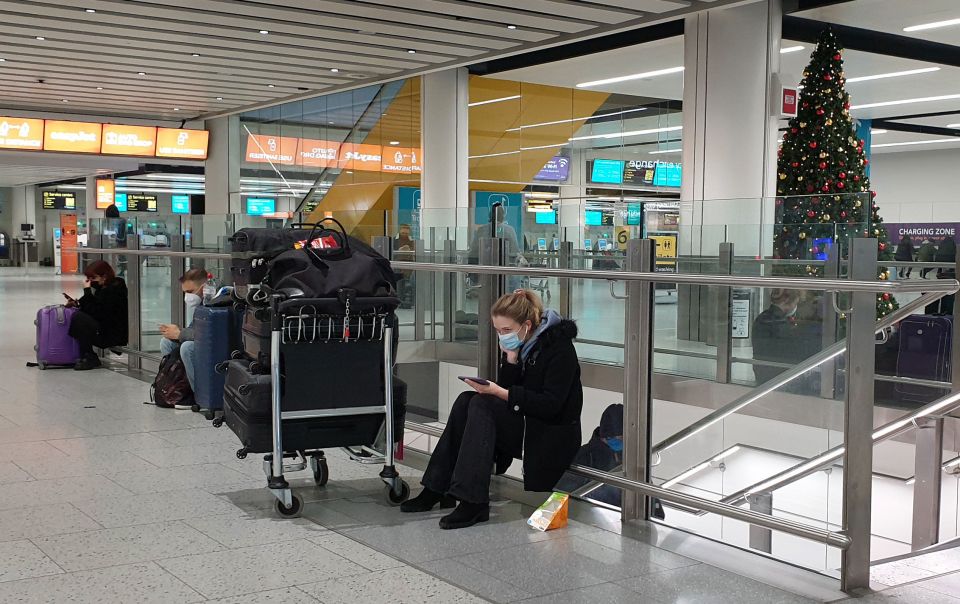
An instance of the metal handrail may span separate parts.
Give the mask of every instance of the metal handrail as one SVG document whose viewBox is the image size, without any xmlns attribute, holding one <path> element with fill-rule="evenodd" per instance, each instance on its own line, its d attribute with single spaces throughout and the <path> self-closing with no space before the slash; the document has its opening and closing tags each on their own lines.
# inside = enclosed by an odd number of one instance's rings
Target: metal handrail
<svg viewBox="0 0 960 604">
<path fill-rule="evenodd" d="M 709 500 L 684 493 L 633 480 L 607 472 L 580 465 L 572 465 L 568 470 L 573 474 L 614 486 L 638 492 L 649 497 L 655 497 L 672 503 L 742 521 L 758 526 L 818 542 L 841 549 L 847 549 L 852 541 L 845 534 L 820 529 L 789 520 L 740 508 L 733 505 Z M 408 421 L 404 425 L 412 431 L 438 437 L 442 436 L 443 430 L 435 426 Z"/>
<path fill-rule="evenodd" d="M 81 254 L 114 255 L 146 256 L 207 259 L 230 260 L 232 257 L 230 253 L 216 252 L 208 252 L 176 251 L 161 249 L 155 249 L 151 248 L 143 249 L 109 248 L 94 248 L 81 247 L 77 248 L 65 248 L 63 252 L 75 252 Z"/>
</svg>

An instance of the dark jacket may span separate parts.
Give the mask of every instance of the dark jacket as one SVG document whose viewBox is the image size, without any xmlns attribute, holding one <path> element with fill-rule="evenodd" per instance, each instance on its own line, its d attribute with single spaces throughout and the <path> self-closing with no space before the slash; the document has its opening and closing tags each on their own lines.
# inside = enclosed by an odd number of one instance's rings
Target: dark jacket
<svg viewBox="0 0 960 604">
<path fill-rule="evenodd" d="M 957 250 L 955 240 L 948 238 L 943 241 L 938 248 L 934 261 L 938 263 L 956 263 L 956 258 Z M 956 269 L 950 269 L 938 269 L 937 277 L 941 279 L 956 279 Z"/>
<path fill-rule="evenodd" d="M 515 412 L 523 415 L 525 422 L 523 469 L 525 489 L 531 491 L 551 491 L 577 454 L 581 444 L 580 418 L 583 400 L 580 368 L 573 340 L 577 334 L 576 324 L 568 319 L 563 321 L 541 333 L 535 346 L 526 356 L 526 360 L 513 365 L 506 362 L 505 357 L 501 358 L 498 384 L 509 390 L 508 404 Z"/>
<path fill-rule="evenodd" d="M 96 345 L 100 347 L 122 346 L 128 344 L 128 313 L 127 288 L 123 279 L 117 278 L 102 288 L 84 288 L 84 294 L 78 301 L 79 309 L 94 318 L 99 325 Z"/>
<path fill-rule="evenodd" d="M 798 321 L 791 317 L 787 317 L 783 310 L 774 304 L 754 320 L 752 338 L 754 359 L 794 365 L 820 352 L 822 345 L 822 337 L 815 321 Z M 786 368 L 759 365 L 754 365 L 754 372 L 758 383 L 764 383 L 784 372 Z"/>
<path fill-rule="evenodd" d="M 933 262 L 936 255 L 937 249 L 933 243 L 927 242 L 922 244 L 917 253 L 917 262 Z"/>
<path fill-rule="evenodd" d="M 914 248 L 912 242 L 909 240 L 901 240 L 901 241 L 896 250 L 894 258 L 897 261 L 903 261 L 908 262 L 913 261 L 914 253 Z"/>
</svg>

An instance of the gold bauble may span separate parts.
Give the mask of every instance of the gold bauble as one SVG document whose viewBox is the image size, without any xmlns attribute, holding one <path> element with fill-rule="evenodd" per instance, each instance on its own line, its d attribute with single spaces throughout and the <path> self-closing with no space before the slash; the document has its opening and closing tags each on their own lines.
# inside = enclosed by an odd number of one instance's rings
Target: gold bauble
<svg viewBox="0 0 960 604">
<path fill-rule="evenodd" d="M 785 180 L 787 177 L 788 176 L 784 173 L 780 173 L 779 176 L 780 180 Z"/>
<path fill-rule="evenodd" d="M 799 181 L 803 181 L 803 176 L 801 175 L 802 176 L 798 176 L 797 179 Z"/>
<path fill-rule="evenodd" d="M 806 238 L 806 234 L 805 232 L 801 232 L 799 235 L 799 237 L 801 240 Z"/>
</svg>

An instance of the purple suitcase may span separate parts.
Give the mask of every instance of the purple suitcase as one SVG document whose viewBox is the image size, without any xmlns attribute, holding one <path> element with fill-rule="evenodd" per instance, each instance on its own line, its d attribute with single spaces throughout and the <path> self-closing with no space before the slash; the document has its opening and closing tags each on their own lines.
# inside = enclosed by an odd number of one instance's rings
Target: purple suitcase
<svg viewBox="0 0 960 604">
<path fill-rule="evenodd" d="M 73 366 L 80 358 L 79 343 L 69 335 L 70 322 L 77 309 L 73 308 L 68 308 L 62 305 L 54 305 L 39 308 L 35 322 L 37 329 L 37 343 L 35 347 L 37 354 L 37 363 L 40 369 L 56 366 Z"/>
<path fill-rule="evenodd" d="M 899 326 L 899 349 L 897 361 L 897 375 L 903 377 L 947 382 L 951 381 L 951 359 L 953 320 L 952 316 L 924 315 L 914 315 L 904 320 Z M 906 402 L 923 403 L 931 402 L 943 394 L 941 390 L 931 387 L 897 383 L 895 389 L 899 398 Z"/>
</svg>

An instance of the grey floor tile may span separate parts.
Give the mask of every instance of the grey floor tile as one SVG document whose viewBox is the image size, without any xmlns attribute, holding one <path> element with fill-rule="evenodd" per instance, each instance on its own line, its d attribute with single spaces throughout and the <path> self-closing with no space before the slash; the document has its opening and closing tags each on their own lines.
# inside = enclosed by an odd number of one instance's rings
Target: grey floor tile
<svg viewBox="0 0 960 604">
<path fill-rule="evenodd" d="M 435 602 L 447 604 L 472 603 L 481 604 L 484 600 L 416 569 L 405 567 L 356 576 L 329 580 L 302 586 L 303 590 L 325 604 L 349 604 L 361 602 L 365 604 L 420 604 L 424 602 Z"/>
<path fill-rule="evenodd" d="M 960 571 L 960 552 L 955 549 L 947 549 L 910 558 L 903 560 L 903 562 L 912 566 L 938 574 L 949 573 Z"/>
<path fill-rule="evenodd" d="M 57 574 L 65 572 L 31 542 L 25 540 L 0 543 L 0 582 L 11 581 Z"/>
<path fill-rule="evenodd" d="M 244 595 L 213 600 L 208 601 L 213 604 L 317 604 L 318 600 L 307 594 L 303 591 L 294 587 L 289 588 L 273 590 Z"/>
<path fill-rule="evenodd" d="M 235 445 L 239 448 L 239 442 L 234 434 L 225 426 L 219 428 L 213 428 L 209 423 L 207 427 L 182 429 L 152 432 L 153 435 L 163 440 L 178 446 L 200 445 L 218 443 L 231 444 Z"/>
<path fill-rule="evenodd" d="M 26 472 L 19 466 L 13 462 L 6 461 L 8 462 L 0 462 L 0 485 L 32 480 L 35 478 Z"/>
<path fill-rule="evenodd" d="M 157 469 L 154 465 L 130 454 L 120 454 L 108 455 L 99 454 L 95 455 L 73 456 L 64 459 L 53 457 L 46 457 L 19 461 L 15 463 L 37 479 L 51 479 L 82 476 L 105 475 L 126 471 L 145 472 Z"/>
<path fill-rule="evenodd" d="M 139 457 L 158 467 L 164 468 L 209 463 L 222 463 L 236 460 L 235 453 L 240 444 L 229 445 L 222 443 L 199 445 L 188 445 L 173 447 L 168 446 L 160 448 L 141 449 L 133 452 Z M 251 455 L 245 462 L 256 466 L 263 475 L 261 461 Z"/>
<path fill-rule="evenodd" d="M 40 458 L 58 458 L 63 459 L 67 457 L 66 453 L 47 442 L 29 442 L 27 443 L 0 443 L 0 461 L 11 461 L 15 462 L 23 460 L 28 460 Z"/>
<path fill-rule="evenodd" d="M 197 530 L 179 521 L 106 529 L 33 539 L 34 543 L 53 560 L 67 571 L 86 570 L 126 564 L 144 562 L 184 555 L 198 554 L 223 550 L 223 546 Z"/>
<path fill-rule="evenodd" d="M 31 506 L 5 510 L 0 511 L 0 542 L 77 532 L 102 528 L 100 525 L 69 503 L 61 503 L 42 506 Z"/>
<path fill-rule="evenodd" d="M 121 498 L 130 496 L 130 492 L 104 477 L 100 476 L 82 476 L 48 480 L 38 480 L 20 483 L 15 488 L 8 486 L 0 490 L 0 510 L 19 508 L 25 505 L 40 505 L 67 502 L 73 502 L 94 497 L 104 497 Z"/>
<path fill-rule="evenodd" d="M 464 564 L 508 582 L 517 587 L 534 595 L 545 595 L 665 570 L 643 556 L 635 557 L 578 537 L 571 537 L 507 548 L 501 548 L 457 558 Z"/>
<path fill-rule="evenodd" d="M 960 599 L 923 588 L 919 584 L 875 592 L 864 596 L 838 601 L 844 604 L 960 604 Z"/>
<path fill-rule="evenodd" d="M 960 598 L 960 573 L 955 573 L 925 580 L 916 585 L 932 591 L 958 598 Z"/>
<path fill-rule="evenodd" d="M 659 602 L 648 597 L 638 598 L 637 593 L 614 583 L 602 584 L 544 596 L 523 600 L 521 604 L 555 604 L 559 603 L 568 604 L 659 604 Z M 684 600 L 684 602 L 699 602 L 699 600 Z"/>
<path fill-rule="evenodd" d="M 239 513 L 241 510 L 225 499 L 201 490 L 187 490 L 109 498 L 100 497 L 76 501 L 76 507 L 105 527 L 116 527 L 146 524 L 190 518 L 223 514 Z"/>
<path fill-rule="evenodd" d="M 16 443 L 42 441 L 48 441 L 58 439 L 65 439 L 88 436 L 89 432 L 71 424 L 58 425 L 48 424 L 41 426 L 29 427 L 13 426 L 6 428 L 0 428 L 0 442 L 9 443 Z"/>
<path fill-rule="evenodd" d="M 445 559 L 418 563 L 417 566 L 427 572 L 489 600 L 500 603 L 512 602 L 531 597 L 531 594 L 511 584 L 467 566 L 453 559 Z"/>
<path fill-rule="evenodd" d="M 248 477 L 236 471 L 215 463 L 166 468 L 155 468 L 144 471 L 117 472 L 109 475 L 110 479 L 132 492 L 140 494 L 199 488 L 207 490 L 213 487 L 245 483 L 250 481 Z"/>
<path fill-rule="evenodd" d="M 643 598 L 648 598 L 665 603 L 694 602 L 708 604 L 726 604 L 733 601 L 743 604 L 796 604 L 807 603 L 811 601 L 753 580 L 738 576 L 709 565 L 700 565 L 654 573 L 619 581 L 617 583 L 638 593 Z"/>
<path fill-rule="evenodd" d="M 648 560 L 661 567 L 672 569 L 695 565 L 699 562 L 641 542 L 606 531 L 592 531 L 577 536 L 584 539 L 618 551 L 633 559 Z"/>
<path fill-rule="evenodd" d="M 306 503 L 301 514 L 302 518 L 308 518 L 312 521 L 326 528 L 337 531 L 348 531 L 363 528 L 367 526 L 359 520 L 342 512 L 332 509 L 329 504 L 329 500 L 324 501 Z M 262 501 L 261 497 L 252 493 L 248 493 L 247 498 L 258 503 Z M 238 503 L 241 507 L 245 507 L 242 503 Z"/>
<path fill-rule="evenodd" d="M 82 456 L 89 454 L 119 454 L 133 452 L 145 448 L 154 448 L 168 446 L 174 446 L 174 444 L 148 433 L 138 433 L 123 435 L 97 436 L 50 441 L 51 445 L 69 455 Z"/>
<path fill-rule="evenodd" d="M 309 539 L 312 542 L 368 570 L 377 571 L 404 566 L 403 562 L 338 533 L 327 531 Z"/>
<path fill-rule="evenodd" d="M 77 422 L 78 426 L 92 435 L 118 435 L 151 432 L 166 430 L 174 430 L 188 428 L 194 423 L 193 419 L 171 413 L 164 416 L 158 416 L 97 421 L 92 420 Z"/>
<path fill-rule="evenodd" d="M 154 563 L 123 566 L 0 583 L 0 602 L 58 603 L 67 602 L 74 604 L 135 603 L 140 604 L 185 604 L 204 601 L 201 596 Z"/>
<path fill-rule="evenodd" d="M 253 510 L 255 511 L 187 519 L 186 523 L 228 548 L 233 549 L 270 543 L 312 538 L 326 533 L 327 529 L 305 518 L 282 518 L 271 510 Z"/>
<path fill-rule="evenodd" d="M 926 570 L 909 564 L 909 560 L 901 560 L 871 567 L 871 581 L 891 586 L 897 586 L 923 579 L 937 575 L 932 571 Z"/>
<path fill-rule="evenodd" d="M 352 575 L 369 573 L 365 569 L 306 540 L 299 540 L 224 551 L 218 553 L 179 557 L 158 562 L 163 567 L 208 598 L 235 596 Z"/>
</svg>

